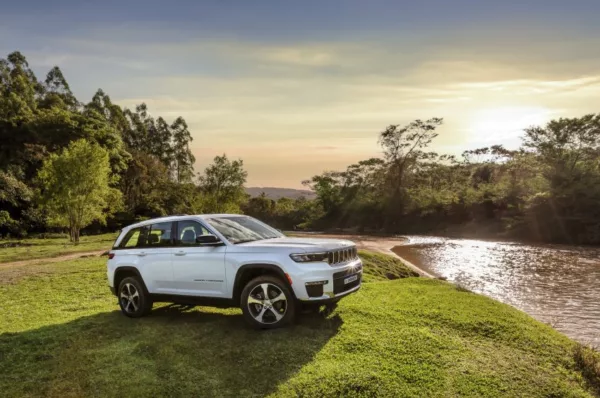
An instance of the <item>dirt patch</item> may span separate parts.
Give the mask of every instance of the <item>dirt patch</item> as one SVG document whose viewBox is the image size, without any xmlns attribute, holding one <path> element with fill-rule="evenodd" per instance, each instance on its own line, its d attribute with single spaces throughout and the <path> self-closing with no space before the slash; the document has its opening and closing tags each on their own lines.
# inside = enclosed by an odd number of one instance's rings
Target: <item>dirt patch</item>
<svg viewBox="0 0 600 398">
<path fill-rule="evenodd" d="M 369 250 L 397 257 L 408 267 L 420 275 L 426 277 L 435 278 L 433 274 L 427 272 L 420 267 L 418 262 L 414 263 L 399 252 L 395 252 L 394 249 L 408 247 L 404 245 L 409 242 L 408 238 L 400 236 L 389 236 L 357 235 L 332 234 L 308 233 L 294 233 L 293 236 L 320 238 L 344 239 L 349 240 L 355 243 L 358 249 Z"/>
<path fill-rule="evenodd" d="M 0 270 L 3 270 L 9 268 L 26 266 L 36 264 L 45 263 L 53 263 L 84 257 L 89 257 L 100 256 L 104 254 L 107 250 L 95 250 L 97 251 L 82 252 L 74 253 L 62 256 L 41 258 L 4 263 L 0 263 Z"/>
<path fill-rule="evenodd" d="M 383 236 L 363 235 L 332 234 L 320 233 L 310 233 L 294 232 L 289 235 L 293 236 L 311 238 L 338 239 L 350 240 L 356 244 L 358 249 L 373 249 L 373 246 L 379 246 L 383 244 L 383 246 L 388 246 L 388 249 L 396 245 L 400 245 L 409 242 L 407 238 L 399 236 L 391 236 L 387 237 Z M 391 242 L 390 246 L 387 242 Z"/>
<path fill-rule="evenodd" d="M 392 252 L 419 267 L 421 267 L 424 265 L 421 257 L 418 253 L 419 248 L 412 245 L 400 245 L 392 248 Z M 418 245 L 421 246 L 423 245 Z"/>
<path fill-rule="evenodd" d="M 54 274 L 53 268 L 54 264 L 50 263 L 51 264 L 34 264 L 27 267 L 15 267 L 4 269 L 0 269 L 0 285 L 9 285 L 18 283 L 22 279 L 26 277 L 35 276 L 41 276 L 50 275 Z"/>
<path fill-rule="evenodd" d="M 7 242 L 5 243 L 0 243 L 0 249 L 8 248 L 27 247 L 33 246 L 35 245 L 31 243 L 19 242 Z"/>
</svg>

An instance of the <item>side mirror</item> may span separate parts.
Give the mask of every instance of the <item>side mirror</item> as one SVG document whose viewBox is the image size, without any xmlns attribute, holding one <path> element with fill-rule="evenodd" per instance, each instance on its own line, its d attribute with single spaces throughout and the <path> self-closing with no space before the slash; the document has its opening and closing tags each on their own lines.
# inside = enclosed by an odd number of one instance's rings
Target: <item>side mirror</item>
<svg viewBox="0 0 600 398">
<path fill-rule="evenodd" d="M 206 246 L 218 246 L 223 245 L 221 241 L 217 236 L 213 235 L 200 235 L 196 237 L 196 243 Z"/>
</svg>

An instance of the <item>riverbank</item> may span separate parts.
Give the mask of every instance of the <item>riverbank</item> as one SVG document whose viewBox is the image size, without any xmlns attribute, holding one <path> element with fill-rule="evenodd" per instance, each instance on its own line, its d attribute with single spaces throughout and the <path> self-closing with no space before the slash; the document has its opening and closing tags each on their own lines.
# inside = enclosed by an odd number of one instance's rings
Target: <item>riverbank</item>
<svg viewBox="0 0 600 398">
<path fill-rule="evenodd" d="M 394 252 L 429 272 L 436 274 L 465 288 L 491 297 L 520 309 L 537 319 L 554 327 L 577 341 L 595 346 L 600 346 L 600 292 L 597 287 L 600 283 L 600 249 L 591 247 L 559 245 L 532 245 L 515 242 L 507 242 L 420 236 L 410 236 L 408 244 L 395 247 Z"/>
<path fill-rule="evenodd" d="M 288 236 L 304 236 L 334 239 L 341 239 L 350 240 L 356 244 L 357 248 L 371 251 L 394 257 L 401 261 L 405 266 L 421 277 L 436 278 L 434 274 L 425 270 L 425 269 L 399 254 L 394 251 L 394 248 L 403 246 L 408 243 L 409 239 L 405 237 L 395 236 L 352 235 L 346 234 L 308 233 L 295 232 L 289 232 Z"/>
<path fill-rule="evenodd" d="M 421 235 L 397 237 L 382 236 L 309 234 L 313 236 L 353 240 L 358 247 L 394 255 L 410 268 L 417 271 L 420 275 L 443 279 L 455 283 L 462 288 L 486 295 L 524 311 L 535 318 L 552 326 L 583 344 L 600 347 L 600 292 L 597 288 L 600 283 L 600 249 L 592 247 L 542 244 L 532 245 L 517 242 L 490 240 L 464 239 Z"/>
<path fill-rule="evenodd" d="M 19 268 L 22 275 L 6 284 L 5 270 L 0 269 L 0 360 L 0 388 L 4 396 L 140 396 L 272 396 L 280 397 L 399 396 L 546 397 L 551 396 L 594 397 L 589 364 L 596 363 L 577 351 L 578 345 L 563 335 L 511 307 L 485 297 L 465 291 L 443 281 L 413 277 L 397 260 L 379 253 L 362 252 L 366 281 L 359 292 L 344 299 L 332 314 L 302 315 L 292 327 L 271 331 L 257 331 L 247 328 L 238 309 L 192 308 L 158 304 L 150 316 L 139 319 L 129 319 L 120 314 L 114 298 L 106 287 L 105 258 L 86 258 Z M 390 271 L 399 279 L 388 280 Z"/>
</svg>

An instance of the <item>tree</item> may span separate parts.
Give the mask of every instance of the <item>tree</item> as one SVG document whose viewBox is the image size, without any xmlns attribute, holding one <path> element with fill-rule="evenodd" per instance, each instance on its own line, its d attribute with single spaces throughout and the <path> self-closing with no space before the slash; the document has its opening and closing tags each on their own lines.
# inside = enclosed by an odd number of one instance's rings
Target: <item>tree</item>
<svg viewBox="0 0 600 398">
<path fill-rule="evenodd" d="M 545 240 L 566 241 L 571 243 L 600 242 L 600 115 L 590 114 L 579 118 L 563 118 L 549 122 L 545 127 L 532 127 L 525 130 L 524 147 L 538 156 L 542 164 L 541 171 L 548 184 L 547 190 L 537 193 L 531 200 L 527 210 L 531 225 L 535 226 L 536 234 Z"/>
<path fill-rule="evenodd" d="M 187 124 L 182 117 L 178 117 L 170 128 L 172 132 L 173 140 L 173 144 L 172 153 L 175 164 L 175 171 L 176 181 L 181 182 L 191 182 L 194 174 L 194 170 L 193 165 L 195 161 L 195 158 L 191 152 L 189 145 L 192 140 Z M 236 162 L 231 163 L 231 165 L 235 166 Z M 241 167 L 241 161 L 242 160 L 238 161 Z M 226 159 L 225 154 L 223 157 Z"/>
<path fill-rule="evenodd" d="M 0 171 L 0 210 L 0 235 L 7 234 L 24 235 L 26 231 L 23 224 L 16 221 L 23 218 L 23 209 L 28 207 L 32 199 L 33 193 L 29 187 L 10 173 Z"/>
<path fill-rule="evenodd" d="M 215 157 L 212 164 L 206 168 L 203 175 L 199 177 L 199 184 L 205 197 L 205 202 L 204 211 L 209 212 L 239 212 L 241 203 L 246 199 L 244 187 L 248 173 L 243 168 L 243 160 L 239 159 L 231 162 L 224 153 L 224 155 Z"/>
<path fill-rule="evenodd" d="M 274 223 L 275 219 L 276 208 L 276 204 L 275 200 L 271 199 L 266 196 L 265 192 L 263 192 L 258 196 L 250 198 L 244 205 L 243 210 L 244 214 L 247 214 L 251 216 L 259 219 L 267 223 Z"/>
<path fill-rule="evenodd" d="M 105 222 L 107 214 L 112 210 L 116 209 L 116 205 L 120 200 L 120 192 L 110 187 L 110 166 L 108 153 L 99 146 L 84 140 L 76 140 L 58 154 L 52 154 L 44 163 L 37 176 L 41 187 L 41 197 L 43 205 L 47 211 L 53 225 L 69 228 L 70 236 L 72 242 L 78 243 L 80 230 L 94 221 Z"/>
<path fill-rule="evenodd" d="M 407 200 L 406 189 L 408 184 L 406 180 L 413 168 L 421 161 L 427 160 L 438 155 L 422 151 L 439 135 L 434 130 L 444 122 L 441 118 L 432 118 L 425 121 L 416 120 L 405 126 L 393 125 L 388 126 L 384 131 L 380 133 L 379 142 L 384 151 L 384 157 L 388 163 L 387 182 L 389 190 L 387 202 L 387 224 L 393 228 L 397 223 L 397 218 L 404 213 Z"/>
</svg>

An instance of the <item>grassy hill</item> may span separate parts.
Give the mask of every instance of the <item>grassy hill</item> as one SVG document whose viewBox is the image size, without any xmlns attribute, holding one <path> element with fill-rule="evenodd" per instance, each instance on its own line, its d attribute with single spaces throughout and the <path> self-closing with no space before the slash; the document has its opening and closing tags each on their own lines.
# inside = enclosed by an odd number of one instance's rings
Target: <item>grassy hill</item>
<svg viewBox="0 0 600 398">
<path fill-rule="evenodd" d="M 398 397 L 472 396 L 591 397 L 595 393 L 591 385 L 595 376 L 588 365 L 598 358 L 586 351 L 586 360 L 574 354 L 578 346 L 566 337 L 513 308 L 479 295 L 463 291 L 446 282 L 421 278 L 386 279 L 390 271 L 401 277 L 410 273 L 399 262 L 383 255 L 364 253 L 367 280 L 360 292 L 341 301 L 338 309 L 331 314 L 304 315 L 290 328 L 270 331 L 257 331 L 247 328 L 238 309 L 188 308 L 164 305 L 157 306 L 149 317 L 133 320 L 118 313 L 115 298 L 109 294 L 105 278 L 104 258 L 90 258 L 0 270 L 0 390 L 3 396 L 140 396 L 198 396 L 241 397 L 284 396 L 297 397 L 382 396 Z"/>
</svg>

